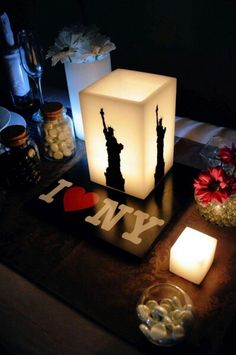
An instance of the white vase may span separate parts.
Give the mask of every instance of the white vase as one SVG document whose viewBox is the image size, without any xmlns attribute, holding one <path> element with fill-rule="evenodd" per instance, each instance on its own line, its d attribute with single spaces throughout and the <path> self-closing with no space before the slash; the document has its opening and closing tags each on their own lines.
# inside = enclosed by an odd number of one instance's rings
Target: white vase
<svg viewBox="0 0 236 355">
<path fill-rule="evenodd" d="M 82 118 L 80 104 L 79 92 L 89 85 L 111 72 L 111 63 L 110 54 L 108 54 L 102 58 L 102 59 L 87 63 L 64 63 L 66 78 L 73 119 L 76 137 L 80 139 L 84 140 L 84 134 Z"/>
</svg>

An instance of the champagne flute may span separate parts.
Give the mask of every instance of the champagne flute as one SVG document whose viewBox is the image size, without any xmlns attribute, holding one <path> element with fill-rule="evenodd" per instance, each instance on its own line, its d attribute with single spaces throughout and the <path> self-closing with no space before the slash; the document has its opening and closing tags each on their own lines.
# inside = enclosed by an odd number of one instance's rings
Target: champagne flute
<svg viewBox="0 0 236 355">
<path fill-rule="evenodd" d="M 31 30 L 27 30 L 23 29 L 23 30 L 19 31 L 17 36 L 20 54 L 22 66 L 25 71 L 33 81 L 35 85 L 36 90 L 36 94 L 38 97 L 40 105 L 44 104 L 44 97 L 43 97 L 41 81 L 43 72 L 43 66 L 44 58 L 42 49 L 34 34 Z M 34 121 L 39 121 L 41 118 L 39 110 L 33 116 Z"/>
</svg>

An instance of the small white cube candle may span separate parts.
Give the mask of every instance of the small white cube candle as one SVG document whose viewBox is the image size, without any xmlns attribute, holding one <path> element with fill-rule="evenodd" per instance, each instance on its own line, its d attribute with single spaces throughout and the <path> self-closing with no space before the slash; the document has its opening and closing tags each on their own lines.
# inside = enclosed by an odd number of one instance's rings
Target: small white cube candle
<svg viewBox="0 0 236 355">
<path fill-rule="evenodd" d="M 200 284 L 209 270 L 212 264 L 214 257 L 217 243 L 216 239 L 196 230 L 187 226 L 176 241 L 171 248 L 170 253 L 170 261 L 169 270 L 174 273 L 196 284 Z"/>
</svg>

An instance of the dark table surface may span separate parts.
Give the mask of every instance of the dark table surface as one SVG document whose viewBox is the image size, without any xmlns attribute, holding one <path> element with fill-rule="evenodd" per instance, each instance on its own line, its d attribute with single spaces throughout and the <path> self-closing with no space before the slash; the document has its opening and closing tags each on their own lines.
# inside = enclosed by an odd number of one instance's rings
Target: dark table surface
<svg viewBox="0 0 236 355">
<path fill-rule="evenodd" d="M 199 215 L 193 202 L 189 204 L 185 211 L 167 231 L 146 259 L 138 264 L 112 253 L 106 248 L 85 239 L 80 242 L 69 233 L 53 223 L 27 211 L 24 205 L 81 160 L 85 153 L 84 142 L 77 140 L 77 155 L 70 162 L 56 164 L 43 160 L 42 165 L 43 177 L 38 185 L 25 191 L 7 189 L 1 186 L 0 213 L 1 228 L 0 243 L 0 260 L 6 266 L 1 266 L 0 298 L 1 322 L 3 331 L 0 335 L 0 343 L 6 353 L 58 354 L 62 353 L 69 354 L 122 354 L 156 353 L 157 348 L 148 343 L 139 331 L 135 311 L 135 307 L 138 297 L 144 288 L 158 281 L 167 280 L 178 285 L 187 291 L 194 303 L 196 310 L 196 319 L 192 333 L 184 343 L 172 348 L 158 348 L 159 353 L 223 354 L 226 348 L 233 340 L 233 326 L 235 322 L 236 292 L 236 229 L 218 227 L 207 222 Z M 186 225 L 200 230 L 218 239 L 218 244 L 214 263 L 201 285 L 197 286 L 169 272 L 168 267 L 170 247 Z M 189 162 L 199 167 L 201 163 L 199 156 L 201 144 L 181 138 L 175 145 L 175 161 L 184 163 Z M 30 125 L 31 131 L 35 129 L 34 125 Z M 90 338 L 95 344 L 91 345 Z"/>
</svg>

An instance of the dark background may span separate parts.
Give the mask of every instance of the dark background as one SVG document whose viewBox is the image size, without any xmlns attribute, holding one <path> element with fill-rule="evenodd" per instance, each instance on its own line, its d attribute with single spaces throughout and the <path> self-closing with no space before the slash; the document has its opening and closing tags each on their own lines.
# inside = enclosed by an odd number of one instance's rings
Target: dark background
<svg viewBox="0 0 236 355">
<path fill-rule="evenodd" d="M 52 45 L 57 34 L 64 26 L 79 23 L 87 25 L 94 24 L 116 44 L 117 49 L 111 53 L 112 68 L 125 68 L 173 76 L 177 78 L 177 115 L 182 116 L 236 129 L 236 4 L 236 0 L 148 0 L 144 1 L 130 0 L 67 0 L 63 1 L 53 0 L 9 0 L 0 2 L 9 15 L 14 31 L 30 26 L 37 34 L 45 51 Z M 64 68 L 60 62 L 55 67 L 51 67 L 51 62 L 47 59 L 43 79 L 43 85 L 55 85 L 59 88 L 66 88 Z"/>
</svg>

